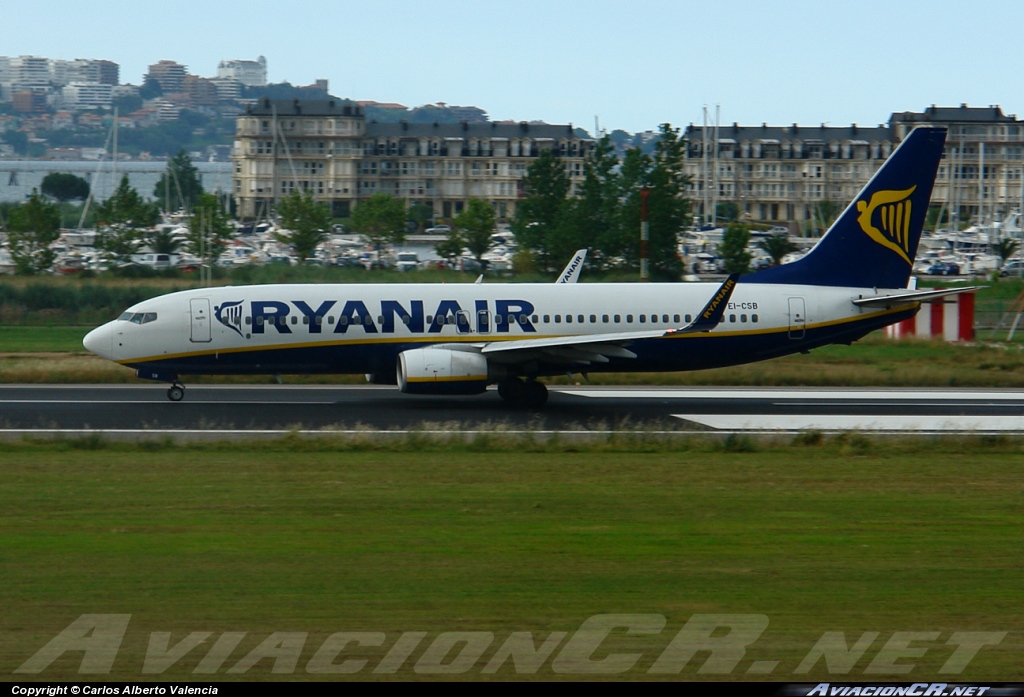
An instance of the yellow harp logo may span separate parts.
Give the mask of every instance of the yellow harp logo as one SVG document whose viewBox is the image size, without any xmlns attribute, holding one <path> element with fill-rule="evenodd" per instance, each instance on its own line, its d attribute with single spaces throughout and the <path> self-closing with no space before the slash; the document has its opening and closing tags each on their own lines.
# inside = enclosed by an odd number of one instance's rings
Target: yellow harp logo
<svg viewBox="0 0 1024 697">
<path fill-rule="evenodd" d="M 916 189 L 916 185 L 908 189 L 900 191 L 884 190 L 873 193 L 869 202 L 858 201 L 856 205 L 859 212 L 857 221 L 863 231 L 877 243 L 899 254 L 907 263 L 912 264 L 909 255 L 909 236 L 912 206 L 910 197 Z M 873 224 L 877 220 L 878 227 Z"/>
</svg>

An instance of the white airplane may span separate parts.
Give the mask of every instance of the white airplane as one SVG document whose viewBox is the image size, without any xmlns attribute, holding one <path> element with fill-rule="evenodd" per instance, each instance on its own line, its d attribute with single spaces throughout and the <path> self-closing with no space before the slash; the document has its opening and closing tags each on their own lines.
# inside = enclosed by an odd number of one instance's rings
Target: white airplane
<svg viewBox="0 0 1024 697">
<path fill-rule="evenodd" d="M 809 254 L 793 263 L 726 280 L 724 284 L 688 283 L 575 284 L 582 259 L 566 268 L 559 282 L 543 284 L 296 284 L 206 288 L 174 293 L 142 302 L 85 336 L 84 346 L 93 353 L 137 370 L 139 378 L 170 382 L 167 397 L 176 402 L 185 396 L 179 375 L 241 374 L 364 373 L 372 383 L 397 384 L 403 393 L 476 395 L 495 383 L 502 398 L 517 406 L 541 407 L 548 391 L 536 378 L 575 372 L 683 371 L 750 363 L 837 343 L 848 344 L 877 329 L 915 315 L 922 300 L 967 290 L 918 291 L 907 287 L 945 137 L 945 129 L 921 127 L 908 136 Z"/>
</svg>

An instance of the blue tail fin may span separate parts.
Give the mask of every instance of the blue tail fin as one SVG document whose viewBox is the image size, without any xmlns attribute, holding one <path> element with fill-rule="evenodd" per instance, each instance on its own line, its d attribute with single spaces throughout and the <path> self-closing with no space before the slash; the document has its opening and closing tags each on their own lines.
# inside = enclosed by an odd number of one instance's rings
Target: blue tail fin
<svg viewBox="0 0 1024 697">
<path fill-rule="evenodd" d="M 915 129 L 893 153 L 812 250 L 799 261 L 758 272 L 742 278 L 742 283 L 771 283 L 861 287 L 902 288 L 907 285 L 920 239 L 938 166 L 943 153 L 946 132 L 944 128 L 920 127 Z"/>
</svg>

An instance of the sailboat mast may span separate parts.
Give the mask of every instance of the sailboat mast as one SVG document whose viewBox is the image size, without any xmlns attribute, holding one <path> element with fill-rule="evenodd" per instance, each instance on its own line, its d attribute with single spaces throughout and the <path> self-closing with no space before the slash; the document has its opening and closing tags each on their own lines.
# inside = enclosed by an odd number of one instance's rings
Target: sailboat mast
<svg viewBox="0 0 1024 697">
<path fill-rule="evenodd" d="M 113 185 L 116 190 L 118 182 L 117 178 L 118 152 L 118 131 L 119 111 L 118 107 L 114 106 L 113 125 L 113 164 L 112 168 L 113 176 Z"/>
<path fill-rule="evenodd" d="M 717 226 L 717 210 L 719 189 L 718 180 L 719 173 L 718 168 L 719 135 L 720 121 L 720 104 L 716 104 L 716 110 L 712 144 L 713 151 L 712 156 L 711 187 L 712 185 L 711 200 L 711 216 L 712 224 Z"/>
<path fill-rule="evenodd" d="M 709 212 L 709 180 L 708 157 L 708 109 L 706 105 L 703 108 L 702 148 L 702 163 L 703 215 L 705 224 L 710 221 Z"/>
</svg>

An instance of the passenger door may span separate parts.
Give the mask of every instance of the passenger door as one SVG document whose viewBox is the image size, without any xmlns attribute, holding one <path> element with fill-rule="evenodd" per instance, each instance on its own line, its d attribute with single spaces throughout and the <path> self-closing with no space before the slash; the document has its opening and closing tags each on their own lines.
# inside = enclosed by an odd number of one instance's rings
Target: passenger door
<svg viewBox="0 0 1024 697">
<path fill-rule="evenodd" d="M 806 319 L 805 301 L 803 297 L 792 297 L 788 299 L 789 305 L 789 339 L 803 339 L 805 335 Z"/>
<path fill-rule="evenodd" d="M 206 343 L 212 341 L 210 313 L 210 300 L 206 298 L 190 299 L 191 337 L 192 343 Z"/>
</svg>

